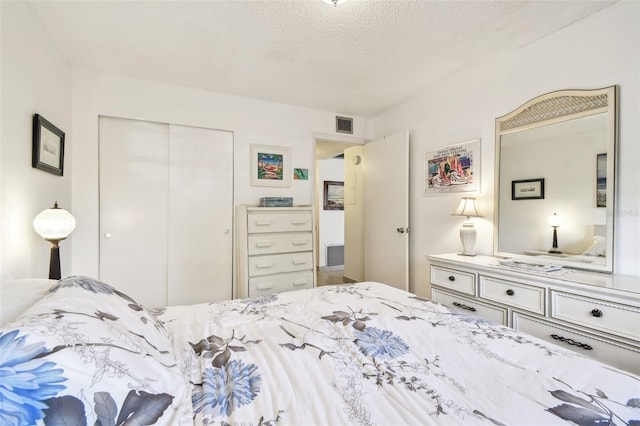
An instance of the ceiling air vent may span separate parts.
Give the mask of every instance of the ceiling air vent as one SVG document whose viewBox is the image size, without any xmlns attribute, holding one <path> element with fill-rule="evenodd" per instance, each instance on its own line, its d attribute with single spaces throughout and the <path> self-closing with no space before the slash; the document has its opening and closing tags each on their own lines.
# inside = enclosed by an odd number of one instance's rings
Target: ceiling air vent
<svg viewBox="0 0 640 426">
<path fill-rule="evenodd" d="M 353 118 L 344 117 L 336 116 L 336 132 L 339 133 L 344 133 L 353 134 Z"/>
</svg>

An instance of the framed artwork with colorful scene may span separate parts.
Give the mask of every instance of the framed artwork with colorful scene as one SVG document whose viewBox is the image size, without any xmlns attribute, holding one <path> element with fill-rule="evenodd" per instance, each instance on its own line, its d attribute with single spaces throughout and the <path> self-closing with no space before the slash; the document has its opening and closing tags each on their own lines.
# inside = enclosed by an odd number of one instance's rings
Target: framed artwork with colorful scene
<svg viewBox="0 0 640 426">
<path fill-rule="evenodd" d="M 290 155 L 290 149 L 285 147 L 258 145 L 251 144 L 250 148 L 251 162 L 250 160 L 251 174 L 251 186 L 280 187 L 289 187 L 291 178 Z"/>
<path fill-rule="evenodd" d="M 465 192 L 478 192 L 480 188 L 480 138 L 470 141 L 443 147 L 426 153 L 424 161 L 424 195 L 430 195 Z"/>
</svg>

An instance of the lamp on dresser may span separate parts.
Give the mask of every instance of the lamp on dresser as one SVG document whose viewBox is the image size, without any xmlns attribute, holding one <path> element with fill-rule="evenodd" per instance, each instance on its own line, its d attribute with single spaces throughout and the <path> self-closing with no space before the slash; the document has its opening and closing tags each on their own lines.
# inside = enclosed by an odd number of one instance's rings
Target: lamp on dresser
<svg viewBox="0 0 640 426">
<path fill-rule="evenodd" d="M 558 245 L 557 229 L 560 225 L 560 219 L 557 213 L 555 213 L 548 218 L 548 224 L 553 228 L 552 247 L 549 251 L 549 253 L 554 254 L 562 254 L 562 251 L 559 250 Z"/>
<path fill-rule="evenodd" d="M 65 239 L 72 233 L 75 228 L 76 223 L 74 217 L 67 211 L 58 207 L 57 201 L 53 207 L 43 211 L 36 216 L 33 222 L 33 226 L 35 230 L 39 235 L 52 244 L 50 255 L 49 279 L 60 279 L 61 275 L 59 246 L 59 242 Z"/>
<path fill-rule="evenodd" d="M 455 212 L 451 215 L 456 216 L 466 216 L 466 220 L 460 229 L 459 235 L 463 250 L 459 255 L 470 256 L 475 256 L 476 230 L 473 223 L 470 218 L 473 217 L 482 217 L 478 210 L 476 203 L 476 199 L 472 197 L 463 197 Z"/>
</svg>

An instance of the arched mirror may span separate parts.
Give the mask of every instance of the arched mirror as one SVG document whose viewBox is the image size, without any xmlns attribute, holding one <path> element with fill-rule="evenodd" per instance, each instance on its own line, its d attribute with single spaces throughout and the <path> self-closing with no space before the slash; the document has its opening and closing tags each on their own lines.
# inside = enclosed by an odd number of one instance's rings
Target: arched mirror
<svg viewBox="0 0 640 426">
<path fill-rule="evenodd" d="M 613 272 L 616 131 L 617 87 L 592 90 L 564 90 L 543 95 L 531 100 L 512 112 L 496 119 L 496 183 L 494 251 L 497 256 L 517 258 L 530 262 L 560 265 L 595 271 Z"/>
</svg>

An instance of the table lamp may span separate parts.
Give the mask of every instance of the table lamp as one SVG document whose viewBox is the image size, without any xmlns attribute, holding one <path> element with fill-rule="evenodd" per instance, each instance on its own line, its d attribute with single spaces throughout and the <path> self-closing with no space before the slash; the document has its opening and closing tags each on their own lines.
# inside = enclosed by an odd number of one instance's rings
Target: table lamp
<svg viewBox="0 0 640 426">
<path fill-rule="evenodd" d="M 451 215 L 456 216 L 466 216 L 466 220 L 460 229 L 460 239 L 463 249 L 460 255 L 469 256 L 475 256 L 476 229 L 470 219 L 472 217 L 482 217 L 478 211 L 475 198 L 469 197 L 463 197 L 455 212 Z"/>
<path fill-rule="evenodd" d="M 61 279 L 59 243 L 70 235 L 75 228 L 76 223 L 74 217 L 67 211 L 58 207 L 57 201 L 53 207 L 45 210 L 38 214 L 33 221 L 33 226 L 35 230 L 39 235 L 52 244 L 50 258 L 49 275 L 49 279 Z"/>
</svg>

